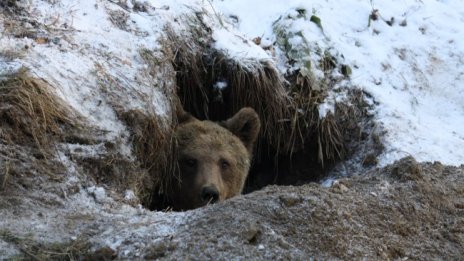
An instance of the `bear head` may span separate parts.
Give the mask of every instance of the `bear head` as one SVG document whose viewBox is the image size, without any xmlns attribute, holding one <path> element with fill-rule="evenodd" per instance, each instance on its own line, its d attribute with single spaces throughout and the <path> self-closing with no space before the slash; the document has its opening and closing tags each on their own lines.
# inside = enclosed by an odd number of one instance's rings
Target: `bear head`
<svg viewBox="0 0 464 261">
<path fill-rule="evenodd" d="M 179 124 L 174 132 L 177 144 L 179 173 L 179 180 L 175 183 L 171 195 L 172 207 L 176 210 L 186 210 L 225 200 L 241 193 L 249 171 L 254 147 L 260 128 L 260 121 L 256 112 L 251 108 L 243 108 L 229 119 L 219 123 L 208 121 L 200 121 L 182 110 L 178 115 Z"/>
</svg>

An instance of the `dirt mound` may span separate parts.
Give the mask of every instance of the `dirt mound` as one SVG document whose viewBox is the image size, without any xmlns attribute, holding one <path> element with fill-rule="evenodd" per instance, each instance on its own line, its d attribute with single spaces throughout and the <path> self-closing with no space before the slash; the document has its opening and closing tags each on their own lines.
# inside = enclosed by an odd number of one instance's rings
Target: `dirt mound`
<svg viewBox="0 0 464 261">
<path fill-rule="evenodd" d="M 329 189 L 314 183 L 301 186 L 273 186 L 214 205 L 187 212 L 153 212 L 130 207 L 121 200 L 110 199 L 102 188 L 83 188 L 77 194 L 66 199 L 55 198 L 56 204 L 45 202 L 38 204 L 32 200 L 33 194 L 22 195 L 22 201 L 18 201 L 18 197 L 2 195 L 0 214 L 3 218 L 1 222 L 0 244 L 2 248 L 0 256 L 5 257 L 72 259 L 102 257 L 122 259 L 144 258 L 209 260 L 252 259 L 263 260 L 276 259 L 293 260 L 313 258 L 320 259 L 413 259 L 417 260 L 436 259 L 458 259 L 464 255 L 464 167 L 451 167 L 436 163 L 417 163 L 411 158 L 406 158 L 394 164 L 349 178 L 337 180 Z M 85 201 L 86 195 L 92 196 Z"/>
<path fill-rule="evenodd" d="M 464 167 L 458 168 L 444 166 L 439 163 L 418 164 L 411 158 L 406 158 L 392 165 L 357 177 L 337 180 L 331 188 L 324 188 L 315 184 L 311 184 L 298 187 L 283 187 L 273 186 L 252 194 L 210 208 L 206 208 L 188 222 L 170 241 L 166 248 L 155 247 L 151 250 L 168 259 L 229 259 L 233 258 L 284 259 L 289 260 L 314 258 L 347 260 L 364 258 L 373 259 L 457 259 L 464 255 L 464 210 L 463 206 L 464 200 Z M 166 249 L 163 253 L 158 249 Z"/>
</svg>

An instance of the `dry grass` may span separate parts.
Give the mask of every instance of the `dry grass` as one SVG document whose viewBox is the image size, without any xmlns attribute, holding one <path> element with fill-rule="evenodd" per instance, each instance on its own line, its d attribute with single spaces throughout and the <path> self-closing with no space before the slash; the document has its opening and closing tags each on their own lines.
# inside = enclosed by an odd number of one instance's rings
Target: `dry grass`
<svg viewBox="0 0 464 261">
<path fill-rule="evenodd" d="M 51 151 L 54 139 L 63 139 L 67 128 L 76 128 L 81 124 L 78 116 L 59 98 L 54 94 L 54 90 L 45 80 L 32 77 L 28 74 L 27 70 L 23 69 L 15 74 L 10 76 L 5 80 L 0 82 L 0 118 L 3 124 L 2 137 L 3 142 L 8 142 L 16 144 L 25 145 L 35 144 L 45 158 Z"/>
<path fill-rule="evenodd" d="M 19 51 L 17 50 L 5 49 L 0 51 L 0 57 L 6 61 L 9 62 L 14 61 L 12 60 L 23 58 L 25 55 L 25 51 L 23 50 Z"/>
<path fill-rule="evenodd" d="M 148 207 L 152 206 L 153 197 L 163 193 L 170 188 L 170 184 L 176 178 L 175 171 L 175 154 L 172 137 L 175 117 L 162 117 L 157 114 L 150 96 L 149 88 L 156 88 L 166 97 L 170 103 L 167 107 L 174 108 L 175 94 L 175 88 L 168 84 L 170 75 L 174 78 L 174 70 L 169 58 L 169 53 L 155 54 L 153 50 L 141 49 L 138 53 L 147 66 L 147 70 L 139 72 L 144 79 L 150 79 L 150 86 L 144 86 L 143 90 L 131 85 L 129 80 L 125 81 L 111 75 L 101 66 L 96 67 L 100 87 L 107 97 L 107 101 L 113 108 L 118 118 L 125 123 L 130 132 L 133 151 L 137 159 L 131 162 L 116 155 L 121 161 L 120 168 L 124 169 L 128 168 L 132 171 L 120 173 L 125 177 L 117 187 L 124 188 L 132 188 L 144 206 Z M 136 103 L 141 103 L 143 108 L 133 108 L 130 103 L 134 101 L 126 98 L 132 96 Z"/>
<path fill-rule="evenodd" d="M 63 243 L 57 243 L 47 244 L 39 243 L 33 240 L 32 236 L 28 237 L 20 237 L 13 234 L 7 230 L 0 230 L 0 239 L 16 246 L 21 251 L 22 255 L 12 258 L 13 260 L 17 259 L 18 260 L 79 260 L 88 253 L 89 253 L 91 245 L 88 241 L 82 239 L 78 239 L 71 242 Z"/>
<path fill-rule="evenodd" d="M 29 189 L 33 188 L 39 180 L 46 179 L 59 182 L 63 180 L 63 174 L 66 170 L 63 164 L 56 159 L 56 142 L 65 141 L 74 141 L 87 142 L 88 138 L 81 138 L 77 133 L 84 133 L 83 120 L 55 94 L 55 89 L 44 80 L 33 77 L 24 68 L 11 75 L 5 75 L 0 83 L 0 119 L 2 123 L 0 134 L 0 191 Z"/>
<path fill-rule="evenodd" d="M 200 39 L 196 42 L 189 41 L 181 38 L 168 29 L 168 40 L 175 56 L 173 62 L 177 72 L 178 95 L 185 109 L 200 119 L 219 120 L 224 120 L 230 117 L 243 107 L 253 107 L 260 117 L 262 124 L 261 141 L 274 147 L 280 152 L 289 141 L 285 129 L 285 122 L 289 120 L 289 106 L 291 102 L 286 92 L 284 80 L 270 62 L 246 61 L 246 65 L 227 57 L 222 53 L 208 47 L 211 40 L 207 29 L 201 30 L 195 26 L 192 30 L 192 39 Z M 223 92 L 212 87 L 219 81 L 227 82 L 228 86 Z"/>
<path fill-rule="evenodd" d="M 290 153 L 300 150 L 307 143 L 308 139 L 311 139 L 317 129 L 320 119 L 319 120 L 318 105 L 326 98 L 326 93 L 319 88 L 316 82 L 313 78 L 303 76 L 297 73 L 288 77 L 290 84 L 291 84 L 289 94 L 291 97 L 292 104 L 290 105 L 291 109 L 291 120 L 288 131 L 289 132 L 293 142 L 291 148 L 289 149 Z"/>
<path fill-rule="evenodd" d="M 109 19 L 113 25 L 121 30 L 123 30 L 127 31 L 127 23 L 129 16 L 130 15 L 126 12 L 121 10 L 108 10 L 109 18 Z"/>
<path fill-rule="evenodd" d="M 322 119 L 319 123 L 318 130 L 318 135 L 317 137 L 319 150 L 318 151 L 318 158 L 321 162 L 322 165 L 324 165 L 324 160 L 330 160 L 335 161 L 335 160 L 343 158 L 344 154 L 344 144 L 343 135 L 339 129 L 337 122 L 332 114 L 328 114 L 327 116 Z"/>
<path fill-rule="evenodd" d="M 140 162 L 143 169 L 147 170 L 145 174 L 136 176 L 133 184 L 136 194 L 145 206 L 151 205 L 153 193 L 162 193 L 170 188 L 170 184 L 176 176 L 172 174 L 175 173 L 174 169 L 176 165 L 173 159 L 174 154 L 172 136 L 173 131 L 159 126 L 158 118 L 154 115 L 149 115 L 139 110 L 129 110 L 121 113 L 121 118 L 132 131 L 132 135 L 133 147 L 135 154 Z"/>
<path fill-rule="evenodd" d="M 2 0 L 0 3 L 0 15 L 3 25 L 4 29 L 2 32 L 3 35 L 9 35 L 18 38 L 22 38 L 26 37 L 32 39 L 37 39 L 38 36 L 43 34 L 45 32 L 40 28 L 41 24 L 36 21 L 34 16 L 30 16 L 27 11 L 30 7 L 30 3 L 26 1 L 12 0 Z M 27 46 L 24 48 L 28 48 Z"/>
<path fill-rule="evenodd" d="M 343 137 L 335 118 L 331 117 L 321 120 L 318 116 L 318 106 L 324 99 L 326 95 L 325 90 L 315 80 L 308 76 L 303 76 L 298 73 L 287 76 L 288 83 L 276 70 L 273 64 L 266 62 L 246 62 L 246 65 L 228 58 L 223 53 L 210 49 L 211 38 L 209 34 L 210 30 L 197 18 L 193 19 L 196 26 L 192 26 L 192 39 L 200 39 L 196 42 L 188 41 L 174 34 L 171 30 L 167 30 L 168 39 L 174 54 L 174 65 L 177 72 L 178 94 L 185 109 L 201 119 L 223 120 L 231 116 L 241 108 L 246 106 L 253 107 L 259 115 L 262 122 L 261 144 L 266 144 L 265 152 L 258 148 L 258 154 L 271 152 L 277 155 L 292 154 L 301 150 L 310 139 L 319 139 L 322 153 L 318 153 L 320 161 L 339 158 L 343 153 Z M 228 88 L 219 93 L 213 86 L 218 81 L 228 82 Z"/>
</svg>

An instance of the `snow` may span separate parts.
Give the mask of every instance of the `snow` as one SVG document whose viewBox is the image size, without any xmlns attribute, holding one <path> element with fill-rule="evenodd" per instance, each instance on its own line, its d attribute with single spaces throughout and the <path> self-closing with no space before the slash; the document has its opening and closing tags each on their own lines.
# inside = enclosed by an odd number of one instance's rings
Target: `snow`
<svg viewBox="0 0 464 261">
<path fill-rule="evenodd" d="M 330 99 L 331 98 L 326 98 L 326 101 L 323 103 L 319 104 L 318 108 L 319 112 L 319 118 L 321 119 L 327 116 L 328 113 L 332 113 L 332 115 L 335 111 L 335 107 L 334 100 Z"/>
<path fill-rule="evenodd" d="M 96 202 L 102 204 L 107 202 L 111 199 L 107 197 L 105 189 L 102 187 L 93 186 L 88 188 L 87 189 L 88 193 L 93 196 Z"/>
<path fill-rule="evenodd" d="M 294 47 L 308 46 L 313 49 L 326 49 L 349 65 L 353 70 L 349 87 L 360 88 L 371 94 L 375 103 L 375 118 L 387 132 L 384 138 L 386 150 L 380 159 L 381 166 L 411 154 L 420 161 L 440 161 L 446 164 L 458 165 L 464 163 L 464 44 L 464 12 L 458 0 L 424 2 L 412 0 L 379 1 L 353 0 L 338 2 L 324 2 L 261 0 L 251 2 L 242 0 L 214 1 L 148 1 L 148 12 L 129 12 L 126 23 L 114 24 L 110 15 L 125 11 L 123 7 L 112 2 L 68 0 L 56 2 L 32 2 L 28 7 L 38 20 L 54 29 L 42 34 L 52 40 L 45 44 L 36 43 L 33 39 L 1 37 L 0 44 L 4 50 L 22 52 L 26 44 L 29 50 L 24 58 L 11 60 L 0 58 L 0 76 L 13 72 L 23 66 L 29 68 L 32 73 L 48 81 L 57 88 L 57 94 L 87 120 L 105 132 L 107 140 L 122 139 L 121 154 L 132 157 L 127 128 L 117 117 L 112 106 L 113 98 L 125 106 L 154 112 L 162 118 L 169 114 L 168 102 L 162 91 L 152 87 L 153 81 L 140 72 L 148 71 L 138 51 L 142 48 L 157 52 L 164 25 L 168 24 L 178 31 L 186 30 L 176 20 L 195 10 L 205 10 L 204 20 L 213 30 L 214 48 L 224 51 L 227 55 L 242 62 L 266 60 L 275 61 L 283 73 L 290 68 L 282 57 L 282 50 L 275 50 L 275 56 L 253 43 L 253 38 L 262 37 L 261 46 L 268 46 L 276 41 L 275 26 L 283 26 L 294 35 L 288 42 Z M 122 92 L 133 94 L 108 98 L 106 91 L 94 87 L 102 78 L 119 79 L 112 88 L 122 88 Z M 321 118 L 334 111 L 334 104 L 341 98 L 331 92 L 326 101 L 318 106 Z M 69 151 L 78 146 L 80 151 L 95 155 L 102 151 L 101 146 L 68 145 Z M 298 19 L 300 14 L 298 10 L 306 10 L 307 15 L 315 15 L 321 19 L 322 29 L 306 19 Z M 377 10 L 378 20 L 368 19 L 373 10 Z M 316 53 L 306 57 L 313 62 L 320 58 Z M 316 68 L 312 68 L 318 77 L 323 76 Z M 219 83 L 214 87 L 221 89 L 227 87 Z M 105 80 L 102 85 L 113 83 Z M 134 5 L 128 0 L 128 8 Z M 391 27 L 385 21 L 393 21 Z"/>
<path fill-rule="evenodd" d="M 0 57 L 0 80 L 6 79 L 5 78 L 5 76 L 9 75 L 17 71 L 21 68 L 21 63 L 17 61 L 9 61 L 5 59 L 2 57 Z"/>
<path fill-rule="evenodd" d="M 323 30 L 319 30 L 315 24 L 301 20 L 293 20 L 285 26 L 290 26 L 289 31 L 301 31 L 304 39 L 299 36 L 291 39 L 292 45 L 298 45 L 305 40 L 312 46 L 328 48 L 343 55 L 344 61 L 354 70 L 350 80 L 353 87 L 359 87 L 371 94 L 378 105 L 375 110 L 375 118 L 387 132 L 385 139 L 386 150 L 379 160 L 381 165 L 385 165 L 410 154 L 420 161 L 440 161 L 446 164 L 457 165 L 464 164 L 464 13 L 461 0 L 439 1 L 418 1 L 412 0 L 378 1 L 359 0 L 314 2 L 293 0 L 283 1 L 276 0 L 251 2 L 242 0 L 216 1 L 212 2 L 216 10 L 232 21 L 238 20 L 235 25 L 247 38 L 252 39 L 259 36 L 269 41 L 277 40 L 272 26 L 279 18 L 297 15 L 295 10 L 302 9 L 320 18 Z M 327 112 L 333 110 L 330 103 L 320 105 L 320 117 L 325 116 Z M 374 9 L 378 9 L 379 19 L 369 21 L 369 16 Z M 389 26 L 385 21 L 389 21 L 394 16 L 393 25 Z M 280 60 L 279 68 L 285 68 L 284 60 Z"/>
<path fill-rule="evenodd" d="M 231 34 L 230 30 L 223 28 L 213 31 L 213 38 L 215 42 L 214 47 L 215 49 L 224 51 L 229 57 L 236 58 L 237 60 L 250 59 L 266 60 L 270 60 L 269 55 L 261 48 L 255 44 L 251 41 L 237 35 Z"/>
<path fill-rule="evenodd" d="M 127 200 L 135 200 L 136 198 L 136 197 L 135 193 L 131 190 L 126 190 L 124 194 L 124 199 Z"/>
<path fill-rule="evenodd" d="M 336 179 L 332 178 L 328 178 L 324 180 L 320 183 L 322 187 L 327 188 L 329 188 L 333 186 L 333 185 L 336 181 Z"/>
<path fill-rule="evenodd" d="M 220 90 L 222 90 L 226 88 L 227 88 L 228 84 L 227 86 L 227 82 L 223 81 L 220 81 L 216 82 L 213 86 L 213 88 Z"/>
</svg>

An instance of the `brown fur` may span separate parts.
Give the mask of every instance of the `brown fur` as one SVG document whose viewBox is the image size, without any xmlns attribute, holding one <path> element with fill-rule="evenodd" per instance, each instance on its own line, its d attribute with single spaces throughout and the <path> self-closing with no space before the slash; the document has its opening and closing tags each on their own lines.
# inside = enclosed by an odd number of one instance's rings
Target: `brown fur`
<svg viewBox="0 0 464 261">
<path fill-rule="evenodd" d="M 252 152 L 260 127 L 260 122 L 257 114 L 252 108 L 243 108 L 231 118 L 220 125 L 210 121 L 201 121 L 180 110 L 178 114 L 179 124 L 175 132 L 178 148 L 179 157 L 180 180 L 171 196 L 174 209 L 179 210 L 193 209 L 207 204 L 225 200 L 241 193 L 250 167 Z"/>
</svg>

